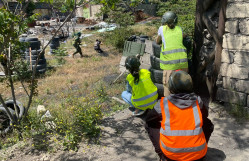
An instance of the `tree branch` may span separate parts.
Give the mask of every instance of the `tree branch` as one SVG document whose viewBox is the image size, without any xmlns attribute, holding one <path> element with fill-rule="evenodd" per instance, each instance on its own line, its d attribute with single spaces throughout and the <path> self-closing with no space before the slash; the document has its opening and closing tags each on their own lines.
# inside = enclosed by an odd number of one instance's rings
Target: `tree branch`
<svg viewBox="0 0 249 161">
<path fill-rule="evenodd" d="M 10 84 L 12 96 L 14 102 L 14 106 L 15 112 L 17 119 L 19 117 L 17 108 L 16 103 L 15 91 L 12 78 L 11 75 L 12 70 L 10 70 L 11 66 L 10 62 L 11 60 L 10 54 L 11 52 L 10 45 L 9 47 L 9 56 L 7 58 L 7 62 L 8 68 L 7 66 L 8 72 L 8 77 Z"/>
<path fill-rule="evenodd" d="M 71 12 L 66 18 L 64 21 L 56 31 L 55 33 L 49 41 L 38 55 L 38 57 L 35 65 L 33 69 L 31 84 L 31 92 L 30 92 L 28 104 L 23 117 L 24 118 L 26 117 L 29 109 L 31 105 L 32 99 L 34 92 L 34 88 L 33 88 L 35 80 L 36 68 L 38 64 L 38 62 L 42 53 L 44 52 L 47 47 L 51 42 L 55 36 L 56 36 L 59 31 L 64 25 L 72 15 L 75 11 L 75 9 L 78 7 L 74 6 L 74 8 Z M 83 6 L 91 2 L 92 0 L 89 1 L 83 4 Z"/>
<path fill-rule="evenodd" d="M 202 72 L 210 62 L 214 60 L 215 56 L 216 50 L 213 50 L 213 52 L 209 54 L 209 55 L 204 58 L 204 62 L 203 60 L 199 65 L 197 72 L 198 73 Z"/>
<path fill-rule="evenodd" d="M 12 120 L 10 121 L 14 121 L 14 117 L 13 116 L 10 112 L 3 99 L 1 93 L 0 95 L 0 101 L 5 109 L 9 118 Z"/>
<path fill-rule="evenodd" d="M 218 36 L 218 32 L 216 28 L 213 24 L 212 22 L 208 17 L 206 13 L 204 13 L 202 17 L 203 21 L 207 28 L 209 32 L 212 36 L 216 42 L 218 42 L 222 41 Z"/>
</svg>

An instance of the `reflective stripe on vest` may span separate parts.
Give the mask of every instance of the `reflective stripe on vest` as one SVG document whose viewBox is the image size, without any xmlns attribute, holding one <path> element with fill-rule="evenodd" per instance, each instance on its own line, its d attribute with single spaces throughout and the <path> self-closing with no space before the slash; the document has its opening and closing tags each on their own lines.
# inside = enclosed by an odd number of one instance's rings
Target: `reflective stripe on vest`
<svg viewBox="0 0 249 161">
<path fill-rule="evenodd" d="M 145 100 L 156 95 L 157 95 L 157 91 L 155 91 L 155 92 L 148 95 L 144 97 L 137 99 L 133 99 L 133 103 L 134 102 Z"/>
<path fill-rule="evenodd" d="M 166 98 L 164 101 L 164 109 L 166 118 L 165 125 L 165 130 L 161 128 L 159 132 L 166 136 L 189 136 L 198 135 L 202 133 L 202 128 L 200 126 L 201 123 L 200 118 L 197 107 L 196 103 L 195 103 L 191 106 L 193 107 L 193 111 L 195 122 L 195 129 L 193 130 L 171 130 L 170 125 L 170 116 L 168 104 L 168 100 Z"/>
<path fill-rule="evenodd" d="M 166 46 L 164 48 L 164 44 L 162 44 L 161 52 L 160 57 L 160 68 L 164 70 L 174 70 L 188 68 L 188 62 L 186 50 L 182 42 L 183 40 L 182 31 L 180 27 L 176 25 L 174 29 L 171 29 L 167 26 L 163 26 L 163 35 L 162 35 L 164 38 Z"/>
<path fill-rule="evenodd" d="M 172 148 L 165 146 L 163 142 L 161 140 L 161 146 L 162 144 L 163 148 L 171 152 L 177 153 L 192 152 L 200 151 L 204 149 L 206 145 L 206 143 L 205 143 L 201 145 L 196 147 L 184 148 Z"/>
<path fill-rule="evenodd" d="M 163 56 L 164 55 L 175 53 L 182 52 L 186 52 L 186 49 L 172 49 L 174 50 L 166 51 L 162 52 Z"/>
<path fill-rule="evenodd" d="M 156 103 L 158 97 L 157 88 L 152 81 L 150 77 L 150 73 L 148 70 L 144 69 L 140 69 L 139 74 L 139 81 L 136 85 L 134 82 L 134 78 L 130 73 L 127 77 L 127 80 L 132 88 L 132 96 L 131 100 L 134 107 L 141 109 L 141 110 L 152 109 Z"/>
<path fill-rule="evenodd" d="M 165 64 L 176 64 L 186 62 L 188 62 L 188 59 L 186 58 L 182 59 L 175 60 L 167 61 L 160 60 L 160 63 Z"/>
<path fill-rule="evenodd" d="M 146 107 L 152 105 L 154 105 L 157 101 L 157 99 L 155 100 L 154 101 L 143 105 L 138 106 L 136 106 L 141 108 Z"/>
<path fill-rule="evenodd" d="M 197 104 L 197 100 L 189 107 L 185 109 L 188 111 L 183 111 L 176 106 L 166 98 L 162 98 L 161 103 L 161 109 L 163 118 L 161 124 L 162 126 L 160 130 L 160 143 L 163 153 L 171 159 L 176 160 L 194 160 L 199 159 L 205 155 L 207 150 L 207 145 L 204 134 L 202 128 L 201 114 Z M 193 126 L 189 121 L 188 124 L 194 130 L 187 130 L 188 128 L 187 126 L 185 131 L 178 127 L 181 120 L 176 121 L 174 118 L 177 118 L 176 112 L 185 113 L 192 116 L 193 122 Z M 187 117 L 186 119 L 192 119 Z M 184 141 L 188 141 L 185 144 Z M 190 113 L 193 112 L 193 115 Z"/>
</svg>

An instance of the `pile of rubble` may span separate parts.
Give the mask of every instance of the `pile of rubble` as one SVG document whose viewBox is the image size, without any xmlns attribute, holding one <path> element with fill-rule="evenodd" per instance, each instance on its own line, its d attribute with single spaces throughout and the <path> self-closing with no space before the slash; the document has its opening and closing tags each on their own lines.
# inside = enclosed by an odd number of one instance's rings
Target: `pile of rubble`
<svg viewBox="0 0 249 161">
<path fill-rule="evenodd" d="M 98 23 L 94 20 L 92 19 L 85 19 L 83 23 L 87 25 L 94 25 Z"/>
</svg>

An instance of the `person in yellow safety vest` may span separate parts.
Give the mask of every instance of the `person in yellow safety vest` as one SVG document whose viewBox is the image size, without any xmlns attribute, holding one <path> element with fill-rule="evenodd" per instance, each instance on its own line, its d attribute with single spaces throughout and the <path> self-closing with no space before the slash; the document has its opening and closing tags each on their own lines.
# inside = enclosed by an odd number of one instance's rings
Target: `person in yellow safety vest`
<svg viewBox="0 0 249 161">
<path fill-rule="evenodd" d="M 183 44 L 183 32 L 181 28 L 182 27 L 176 26 L 178 19 L 177 15 L 173 12 L 171 11 L 167 11 L 162 17 L 162 26 L 160 26 L 158 31 L 158 35 L 156 39 L 157 44 L 161 44 L 162 43 L 161 47 L 160 60 L 160 68 L 163 70 L 164 94 L 165 97 L 169 95 L 170 93 L 167 87 L 168 78 L 173 71 L 176 70 L 180 69 L 185 71 L 188 72 L 188 61 L 187 56 L 186 49 Z"/>
<path fill-rule="evenodd" d="M 139 59 L 135 56 L 129 56 L 126 58 L 125 65 L 126 69 L 131 73 L 127 76 L 126 80 L 127 82 L 126 87 L 126 91 L 123 91 L 121 95 L 124 101 L 131 105 L 130 109 L 133 113 L 133 115 L 138 116 L 144 114 L 147 109 L 153 109 L 154 106 L 157 102 L 158 95 L 157 90 L 157 88 L 153 83 L 151 79 L 151 75 L 149 71 L 146 69 L 139 69 L 140 65 L 140 63 Z"/>
<path fill-rule="evenodd" d="M 149 122 L 157 122 L 161 124 L 160 132 L 158 129 L 159 136 L 155 133 L 151 127 L 146 129 L 153 144 L 156 150 L 160 147 L 161 151 L 157 152 L 160 157 L 160 161 L 203 161 L 204 158 L 207 152 L 207 144 L 212 133 L 214 128 L 212 122 L 208 118 L 208 108 L 204 106 L 204 105 L 200 97 L 196 95 L 193 91 L 193 85 L 191 76 L 187 73 L 180 70 L 172 73 L 169 79 L 169 89 L 172 94 L 166 97 L 162 97 L 155 106 L 146 116 L 146 124 L 152 124 Z"/>
</svg>

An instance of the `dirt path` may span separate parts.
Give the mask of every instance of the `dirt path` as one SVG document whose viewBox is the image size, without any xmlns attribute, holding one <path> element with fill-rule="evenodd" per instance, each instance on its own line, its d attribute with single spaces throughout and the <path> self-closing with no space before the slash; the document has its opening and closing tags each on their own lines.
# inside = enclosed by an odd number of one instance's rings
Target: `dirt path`
<svg viewBox="0 0 249 161">
<path fill-rule="evenodd" d="M 52 154 L 36 154 L 19 150 L 19 153 L 12 153 L 11 156 L 12 157 L 11 161 L 43 161 L 47 160 L 52 161 L 124 161 L 157 161 L 159 160 L 144 128 L 143 123 L 140 119 L 132 117 L 130 112 L 126 109 L 110 117 L 105 119 L 102 127 L 103 131 L 99 146 L 95 144 L 87 145 L 82 143 L 78 152 L 72 152 L 62 151 Z M 210 104 L 210 118 L 213 122 L 215 126 L 215 129 L 210 139 L 206 161 L 247 161 L 249 157 L 249 123 L 238 124 L 216 104 Z"/>
</svg>

